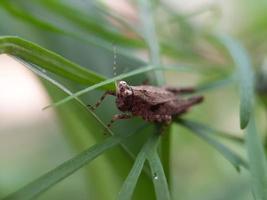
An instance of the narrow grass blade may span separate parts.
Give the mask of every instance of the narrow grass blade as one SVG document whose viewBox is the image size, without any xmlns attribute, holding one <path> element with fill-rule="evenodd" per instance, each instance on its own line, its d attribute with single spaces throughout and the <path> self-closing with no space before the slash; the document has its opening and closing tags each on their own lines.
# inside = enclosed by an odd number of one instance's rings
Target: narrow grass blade
<svg viewBox="0 0 267 200">
<path fill-rule="evenodd" d="M 253 102 L 254 78 L 253 71 L 251 66 L 251 62 L 248 54 L 244 47 L 237 41 L 229 36 L 225 35 L 219 35 L 219 38 L 228 50 L 232 57 L 235 63 L 237 68 L 237 72 L 239 80 L 240 90 L 240 125 L 241 129 L 244 129 L 247 125 L 249 121 L 252 109 Z"/>
<path fill-rule="evenodd" d="M 27 62 L 32 63 L 46 70 L 79 83 L 87 84 L 91 85 L 99 82 L 105 80 L 104 76 L 99 75 L 94 72 L 89 70 L 74 63 L 57 54 L 31 42 L 22 39 L 18 37 L 7 36 L 5 37 L 0 37 L 0 54 L 4 53 L 18 57 L 23 60 Z M 103 89 L 114 89 L 115 85 L 106 85 Z"/>
<path fill-rule="evenodd" d="M 151 64 L 155 66 L 159 66 L 161 65 L 160 56 L 160 46 L 157 38 L 155 24 L 152 12 L 152 2 L 148 0 L 139 0 L 140 14 L 143 25 L 143 36 L 149 48 L 150 54 L 150 58 Z M 164 76 L 162 72 L 157 71 L 155 72 L 157 83 L 157 84 L 162 85 L 165 83 Z"/>
<path fill-rule="evenodd" d="M 78 155 L 62 164 L 56 168 L 50 171 L 34 181 L 30 183 L 24 187 L 13 193 L 4 198 L 3 200 L 27 200 L 32 199 L 36 197 L 47 190 L 54 185 L 65 178 L 69 176 L 76 171 L 93 160 L 100 155 L 109 149 L 117 145 L 121 142 L 124 137 L 113 136 L 108 138 L 103 142 L 95 145 L 86 150 Z M 130 134 L 126 135 L 130 137 Z"/>
<path fill-rule="evenodd" d="M 200 129 L 206 132 L 206 133 L 211 135 L 212 136 L 218 136 L 222 138 L 226 139 L 242 144 L 244 144 L 244 138 L 243 138 L 239 136 L 237 136 L 233 134 L 224 132 L 217 130 L 214 129 L 204 124 L 197 122 L 193 122 L 189 120 L 180 120 L 182 119 L 176 121 L 179 122 L 183 123 L 185 121 L 189 123 L 192 123 Z"/>
<path fill-rule="evenodd" d="M 102 142 L 94 145 L 76 156 L 74 158 L 70 159 L 59 166 L 40 177 L 22 188 L 2 199 L 4 200 L 29 200 L 35 198 L 56 184 L 69 176 L 82 167 L 89 163 L 96 158 L 111 148 L 121 143 L 125 139 L 133 135 L 139 133 L 135 131 L 128 133 L 127 134 L 111 136 Z M 143 128 L 144 126 L 140 127 Z"/>
<path fill-rule="evenodd" d="M 149 165 L 151 169 L 152 177 L 155 190 L 156 194 L 157 200 L 170 200 L 170 194 L 168 186 L 167 179 L 164 172 L 162 164 L 157 151 L 157 146 L 159 139 L 160 136 L 156 135 L 152 138 L 152 145 L 153 143 L 152 149 L 151 147 L 148 153 L 147 152 L 147 157 Z"/>
<path fill-rule="evenodd" d="M 247 169 L 248 169 L 248 165 L 242 158 L 227 147 L 221 143 L 219 142 L 208 133 L 209 131 L 202 126 L 197 123 L 191 121 L 185 120 L 180 120 L 180 124 L 192 131 L 195 134 L 204 140 L 212 146 L 226 158 L 238 171 L 241 165 L 242 166 Z"/>
<path fill-rule="evenodd" d="M 267 169 L 266 158 L 264 152 L 264 148 L 261 140 L 260 137 L 257 132 L 254 116 L 252 115 L 251 119 L 246 130 L 246 147 L 249 161 L 250 171 L 252 177 L 252 181 L 253 193 L 256 200 L 267 200 Z"/>
<path fill-rule="evenodd" d="M 131 200 L 135 188 L 139 177 L 142 171 L 146 158 L 147 151 L 150 149 L 152 144 L 151 143 L 149 139 L 143 146 L 141 150 L 138 154 L 135 161 L 133 166 L 129 174 L 124 182 L 120 192 L 119 193 L 118 200 Z"/>
<path fill-rule="evenodd" d="M 131 169 L 130 173 L 124 183 L 119 194 L 118 199 L 119 200 L 131 200 L 135 188 L 139 177 L 142 171 L 143 166 L 146 159 L 145 154 L 144 152 L 140 152 L 137 157 L 134 164 L 132 169 Z"/>
<path fill-rule="evenodd" d="M 197 87 L 196 90 L 198 92 L 205 92 L 218 89 L 222 88 L 231 84 L 234 83 L 234 79 L 233 76 L 230 76 L 222 79 L 211 81 L 207 83 L 205 83 Z"/>
</svg>

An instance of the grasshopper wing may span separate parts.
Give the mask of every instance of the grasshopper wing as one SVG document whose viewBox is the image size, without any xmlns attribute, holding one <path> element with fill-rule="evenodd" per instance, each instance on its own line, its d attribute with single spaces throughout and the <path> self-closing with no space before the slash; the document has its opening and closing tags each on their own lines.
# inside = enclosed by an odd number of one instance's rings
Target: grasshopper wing
<svg viewBox="0 0 267 200">
<path fill-rule="evenodd" d="M 177 98 L 175 94 L 164 89 L 159 87 L 150 86 L 144 85 L 140 85 L 142 86 L 131 86 L 132 90 L 133 88 L 134 96 L 135 98 L 139 98 L 148 103 L 148 104 L 155 105 L 163 103 L 170 101 L 176 100 Z"/>
</svg>

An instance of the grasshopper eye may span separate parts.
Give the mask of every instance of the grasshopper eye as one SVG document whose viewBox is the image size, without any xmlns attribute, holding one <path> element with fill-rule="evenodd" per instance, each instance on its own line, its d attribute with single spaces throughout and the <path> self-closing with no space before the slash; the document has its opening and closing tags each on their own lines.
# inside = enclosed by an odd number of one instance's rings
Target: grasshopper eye
<svg viewBox="0 0 267 200">
<path fill-rule="evenodd" d="M 119 83 L 119 87 L 126 87 L 127 85 L 128 84 L 124 81 L 120 81 Z"/>
</svg>

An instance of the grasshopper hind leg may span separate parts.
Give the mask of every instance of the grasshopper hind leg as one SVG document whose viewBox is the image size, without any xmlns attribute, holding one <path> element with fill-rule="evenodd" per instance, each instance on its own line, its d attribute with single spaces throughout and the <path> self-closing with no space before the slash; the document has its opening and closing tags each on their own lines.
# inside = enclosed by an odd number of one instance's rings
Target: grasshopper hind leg
<svg viewBox="0 0 267 200">
<path fill-rule="evenodd" d="M 164 89 L 166 89 L 168 91 L 178 95 L 179 94 L 191 94 L 195 92 L 195 88 L 191 87 L 180 88 L 170 87 L 164 87 Z"/>
<path fill-rule="evenodd" d="M 187 112 L 189 108 L 191 108 L 193 106 L 202 102 L 204 98 L 202 97 L 204 96 L 195 96 L 190 98 L 189 98 L 183 101 L 185 102 L 181 103 L 178 103 L 177 108 L 175 110 L 175 115 L 178 116 L 182 114 Z"/>
</svg>

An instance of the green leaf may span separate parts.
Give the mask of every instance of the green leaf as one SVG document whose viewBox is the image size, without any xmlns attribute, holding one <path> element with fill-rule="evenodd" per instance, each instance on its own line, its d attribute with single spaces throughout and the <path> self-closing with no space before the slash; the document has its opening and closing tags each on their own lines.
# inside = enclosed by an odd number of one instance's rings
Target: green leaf
<svg viewBox="0 0 267 200">
<path fill-rule="evenodd" d="M 118 197 L 118 200 L 131 200 L 132 198 L 133 193 L 136 186 L 136 184 L 140 175 L 142 171 L 143 166 L 146 159 L 145 152 L 141 150 L 141 151 L 138 155 L 130 172 L 122 187 Z"/>
<path fill-rule="evenodd" d="M 254 116 L 252 115 L 251 119 L 246 130 L 246 146 L 249 162 L 250 171 L 252 178 L 252 183 L 254 194 L 256 200 L 267 200 L 267 170 L 266 157 L 265 157 L 263 145 L 260 137 L 257 132 Z"/>
<path fill-rule="evenodd" d="M 150 168 L 151 168 L 152 178 L 154 185 L 155 190 L 157 199 L 160 200 L 169 200 L 170 196 L 166 177 L 164 173 L 162 164 L 157 152 L 157 148 L 160 137 L 160 135 L 158 134 L 153 134 L 150 139 L 148 139 L 146 143 L 143 146 L 137 157 L 135 162 L 129 174 L 122 187 L 118 197 L 118 200 L 130 200 L 134 191 L 138 178 L 141 173 L 145 161 L 147 158 Z"/>
<path fill-rule="evenodd" d="M 247 125 L 249 121 L 252 109 L 253 102 L 254 84 L 254 77 L 250 59 L 248 53 L 244 47 L 236 40 L 226 35 L 219 35 L 218 37 L 228 50 L 232 57 L 234 61 L 237 68 L 237 72 L 239 81 L 240 93 L 240 125 L 241 129 L 244 129 Z"/>
<path fill-rule="evenodd" d="M 137 183 L 139 177 L 142 171 L 146 158 L 147 152 L 152 146 L 151 140 L 148 140 L 143 146 L 141 150 L 138 154 L 136 158 L 133 166 L 129 174 L 124 182 L 120 192 L 119 193 L 118 200 L 128 200 L 132 199 L 132 196 Z"/>
<path fill-rule="evenodd" d="M 117 145 L 124 139 L 135 133 L 132 132 L 127 134 L 118 136 L 119 135 L 109 137 L 104 141 L 98 144 L 94 145 L 73 158 L 65 162 L 59 166 L 45 174 L 39 178 L 20 189 L 12 194 L 9 195 L 2 200 L 25 200 L 32 199 L 44 192 L 51 187 L 65 178 L 69 176 L 76 171 L 93 160 L 100 155 L 109 149 Z"/>
<path fill-rule="evenodd" d="M 48 50 L 38 45 L 20 38 L 18 37 L 6 36 L 4 37 L 0 37 L 0 54 L 4 53 L 18 57 L 23 60 L 27 62 L 32 63 L 46 70 L 79 83 L 92 85 L 106 79 L 102 76 L 97 74 L 96 73 L 78 65 L 51 51 Z M 101 89 L 111 89 L 115 87 L 115 86 L 111 84 L 106 86 Z"/>
<path fill-rule="evenodd" d="M 227 147 L 221 143 L 211 136 L 210 131 L 212 129 L 207 128 L 199 123 L 194 122 L 187 120 L 179 120 L 180 124 L 184 126 L 190 130 L 195 134 L 204 140 L 212 146 L 226 158 L 235 168 L 239 170 L 239 167 L 242 166 L 247 169 L 248 169 L 248 165 L 242 158 Z"/>
<path fill-rule="evenodd" d="M 154 186 L 156 194 L 157 200 L 170 200 L 170 194 L 167 181 L 163 168 L 161 161 L 157 152 L 157 145 L 160 136 L 156 135 L 152 138 L 152 141 L 154 145 L 150 150 L 147 155 L 147 157 L 151 170 L 153 181 Z"/>
</svg>

